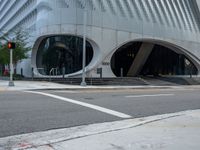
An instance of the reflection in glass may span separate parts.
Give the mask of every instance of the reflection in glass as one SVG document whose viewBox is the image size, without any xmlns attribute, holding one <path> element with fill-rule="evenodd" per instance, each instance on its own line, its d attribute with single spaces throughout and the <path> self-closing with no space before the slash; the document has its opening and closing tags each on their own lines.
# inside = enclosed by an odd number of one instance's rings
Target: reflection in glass
<svg viewBox="0 0 200 150">
<path fill-rule="evenodd" d="M 54 36 L 46 38 L 42 41 L 39 47 L 37 54 L 37 62 L 36 60 L 38 70 L 41 74 L 45 75 L 49 75 L 52 68 L 55 68 L 53 74 L 54 75 L 62 75 L 63 70 L 65 74 L 69 74 L 77 72 L 81 70 L 82 70 L 82 59 L 83 39 L 79 37 L 62 35 L 58 35 L 60 36 Z M 93 57 L 93 49 L 90 43 L 88 41 L 86 44 L 86 66 L 90 63 Z"/>
</svg>

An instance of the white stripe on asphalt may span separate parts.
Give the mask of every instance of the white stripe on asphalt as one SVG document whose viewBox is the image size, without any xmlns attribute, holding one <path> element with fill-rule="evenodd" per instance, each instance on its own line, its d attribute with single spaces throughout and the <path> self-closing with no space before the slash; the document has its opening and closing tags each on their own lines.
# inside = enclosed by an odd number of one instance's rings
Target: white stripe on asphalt
<svg viewBox="0 0 200 150">
<path fill-rule="evenodd" d="M 134 95 L 124 96 L 127 98 L 136 98 L 149 97 L 162 97 L 173 96 L 176 94 L 155 94 L 153 95 Z"/>
<path fill-rule="evenodd" d="M 31 91 L 27 91 L 25 92 L 30 93 L 42 95 L 50 97 L 61 100 L 67 102 L 79 105 L 90 108 L 96 110 L 100 111 L 101 112 L 109 114 L 117 117 L 126 119 L 131 118 L 132 118 L 132 116 L 119 112 L 105 108 L 91 104 L 83 102 L 82 102 L 75 100 L 59 96 L 51 94 L 41 92 Z"/>
</svg>

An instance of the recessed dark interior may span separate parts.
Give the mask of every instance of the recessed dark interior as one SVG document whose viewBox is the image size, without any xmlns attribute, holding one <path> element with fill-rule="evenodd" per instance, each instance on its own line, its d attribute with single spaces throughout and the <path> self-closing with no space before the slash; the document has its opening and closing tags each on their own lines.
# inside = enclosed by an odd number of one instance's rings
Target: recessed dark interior
<svg viewBox="0 0 200 150">
<path fill-rule="evenodd" d="M 152 51 L 145 62 L 142 68 L 137 75 L 133 75 L 135 76 L 139 76 L 141 75 L 146 76 L 151 75 L 155 76 L 164 75 L 191 75 L 189 74 L 197 75 L 198 71 L 196 67 L 192 62 L 192 61 L 188 59 L 185 55 L 177 53 L 178 52 L 173 51 L 173 50 L 158 44 L 154 44 Z M 127 77 L 130 69 L 138 54 L 143 43 L 144 42 L 133 42 L 125 45 L 118 49 L 114 54 L 111 59 L 111 67 L 114 74 L 118 77 L 122 76 L 123 73 L 123 77 Z"/>
<path fill-rule="evenodd" d="M 69 74 L 77 72 L 81 70 L 82 70 L 82 66 L 83 46 L 83 39 L 79 37 L 73 36 L 60 35 L 56 36 L 53 36 L 45 38 L 41 43 L 37 52 L 37 60 L 36 62 L 38 70 L 41 74 L 46 75 L 50 75 L 50 71 L 52 75 L 59 75 L 63 74 L 63 70 L 65 74 Z M 90 43 L 87 40 L 86 45 L 86 66 L 90 63 L 93 57 L 93 49 Z"/>
</svg>

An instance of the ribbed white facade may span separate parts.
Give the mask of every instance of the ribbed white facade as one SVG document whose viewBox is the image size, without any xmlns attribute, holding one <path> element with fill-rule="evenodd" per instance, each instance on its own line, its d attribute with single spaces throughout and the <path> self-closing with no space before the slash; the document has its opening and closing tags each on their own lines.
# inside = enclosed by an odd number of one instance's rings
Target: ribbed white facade
<svg viewBox="0 0 200 150">
<path fill-rule="evenodd" d="M 8 33 L 12 34 L 12 32 L 19 28 L 23 29 L 30 34 L 31 38 L 30 39 L 30 45 L 33 45 L 34 40 L 32 36 L 33 35 L 34 35 L 36 31 L 37 11 L 37 0 L 0 0 L 0 35 L 2 35 L 6 33 Z M 24 74 L 28 76 L 30 76 L 31 72 L 31 58 L 30 58 L 26 60 L 22 60 L 24 61 L 16 67 L 18 67 L 17 71 L 20 72 L 20 69 L 23 68 L 24 70 Z"/>
<path fill-rule="evenodd" d="M 103 68 L 103 77 L 115 77 L 112 67 L 112 58 L 115 52 L 121 47 L 131 42 L 139 42 L 157 44 L 168 48 L 179 54 L 186 56 L 196 67 L 199 75 L 200 65 L 200 0 L 0 0 L 0 31 L 7 32 L 11 32 L 20 26 L 29 30 L 33 33 L 34 37 L 32 41 L 33 48 L 31 58 L 31 64 L 29 64 L 27 60 L 18 65 L 18 68 L 24 67 L 27 71 L 26 75 L 30 75 L 31 67 L 35 68 L 35 74 L 41 76 L 47 76 L 41 73 L 36 69 L 45 67 L 42 62 L 37 64 L 38 50 L 42 42 L 49 37 L 63 35 L 70 35 L 78 37 L 82 37 L 83 33 L 83 15 L 85 4 L 87 11 L 87 40 L 93 48 L 93 56 L 87 67 L 87 76 L 92 77 L 99 76 L 95 73 L 97 68 Z M 81 70 L 68 73 L 66 76 L 81 76 Z"/>
<path fill-rule="evenodd" d="M 0 3 L 0 27 L 1 31 L 6 32 L 11 32 L 19 27 L 23 27 L 32 30 L 34 30 L 36 26 L 37 12 L 36 3 L 37 5 L 37 0 L 1 0 Z"/>
</svg>

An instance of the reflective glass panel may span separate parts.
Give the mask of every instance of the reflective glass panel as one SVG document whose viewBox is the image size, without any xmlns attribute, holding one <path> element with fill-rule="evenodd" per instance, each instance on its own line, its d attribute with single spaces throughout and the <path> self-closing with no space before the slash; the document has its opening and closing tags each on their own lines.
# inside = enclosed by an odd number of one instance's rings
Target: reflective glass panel
<svg viewBox="0 0 200 150">
<path fill-rule="evenodd" d="M 82 70 L 82 66 L 83 48 L 83 39 L 79 37 L 73 36 L 60 35 L 58 36 L 54 36 L 46 38 L 42 41 L 37 52 L 37 60 L 36 62 L 38 70 L 41 74 L 46 75 L 62 75 L 63 73 L 68 74 L 74 73 L 79 71 Z M 93 57 L 93 49 L 90 43 L 87 40 L 86 45 L 86 66 L 90 63 Z"/>
</svg>

